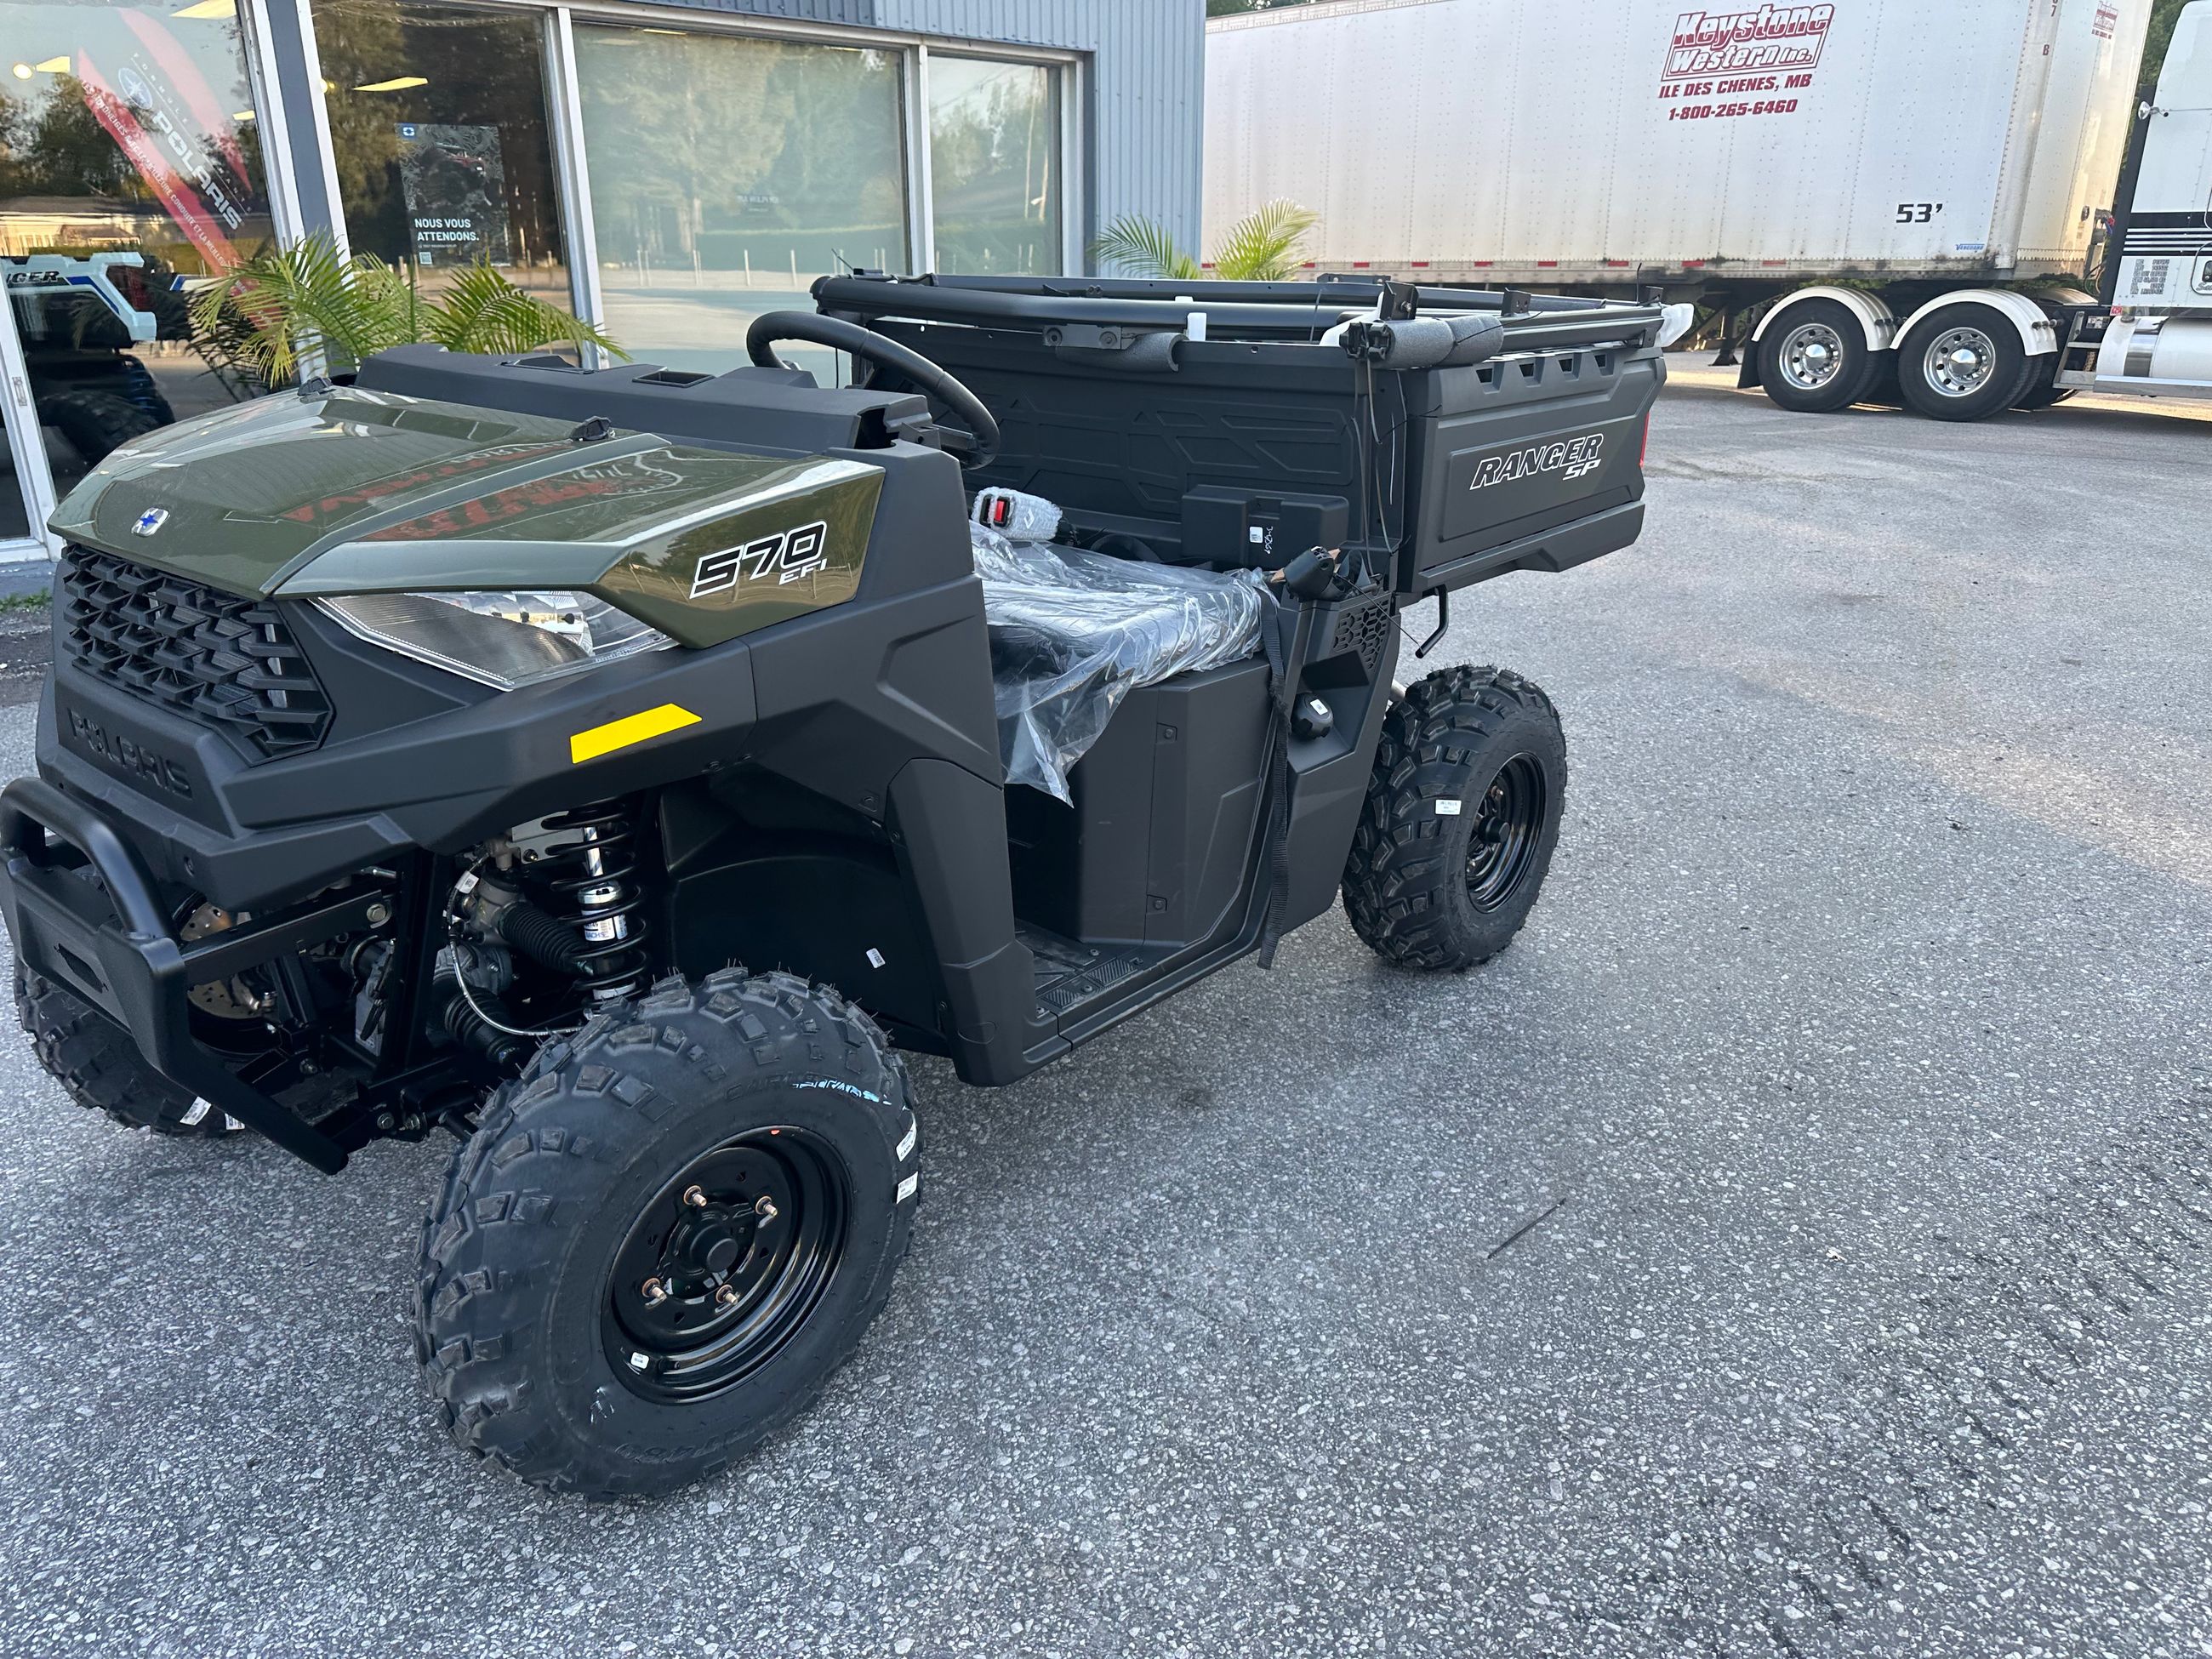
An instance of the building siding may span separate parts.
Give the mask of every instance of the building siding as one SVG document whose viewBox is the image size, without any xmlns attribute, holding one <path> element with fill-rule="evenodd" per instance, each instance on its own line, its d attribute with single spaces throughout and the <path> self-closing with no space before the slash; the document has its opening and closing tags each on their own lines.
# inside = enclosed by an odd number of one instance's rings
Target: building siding
<svg viewBox="0 0 2212 1659">
<path fill-rule="evenodd" d="M 1201 211 L 1205 36 L 1203 0 L 672 0 L 696 9 L 835 26 L 872 27 L 985 45 L 995 41 L 1080 52 L 1088 56 L 1090 107 L 1085 121 L 1087 175 L 1085 242 L 1118 216 L 1134 214 L 1158 220 L 1186 246 L 1196 246 Z"/>
</svg>

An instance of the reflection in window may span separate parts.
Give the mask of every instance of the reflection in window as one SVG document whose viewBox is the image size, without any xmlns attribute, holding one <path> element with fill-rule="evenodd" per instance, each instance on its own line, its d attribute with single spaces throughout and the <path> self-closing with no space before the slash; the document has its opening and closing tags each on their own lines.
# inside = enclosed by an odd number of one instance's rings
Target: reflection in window
<svg viewBox="0 0 2212 1659">
<path fill-rule="evenodd" d="M 575 46 L 602 289 L 609 332 L 639 356 L 718 371 L 744 363 L 744 333 L 753 315 L 773 309 L 812 309 L 806 289 L 817 276 L 856 266 L 903 268 L 907 263 L 899 58 L 893 52 L 745 38 L 577 24 Z M 829 358 L 793 350 L 790 358 L 821 373 Z"/>
<path fill-rule="evenodd" d="M 1056 76 L 1047 66 L 932 54 L 927 66 L 936 267 L 942 271 L 975 274 L 1052 275 L 1061 271 Z"/>
<path fill-rule="evenodd" d="M 10 447 L 12 411 L 4 401 L 0 401 L 0 543 L 23 538 L 31 534 L 27 498 Z"/>
<path fill-rule="evenodd" d="M 86 469 L 129 439 L 258 390 L 215 342 L 195 337 L 185 310 L 190 286 L 237 265 L 273 237 L 235 0 L 196 0 L 191 5 L 17 3 L 0 3 L 0 266 L 24 351 L 40 431 L 26 448 L 51 456 L 57 492 L 64 494 Z M 0 495 L 15 496 L 20 480 L 0 479 Z"/>
<path fill-rule="evenodd" d="M 344 220 L 353 250 L 410 267 L 426 285 L 434 285 L 441 271 L 483 260 L 501 269 L 513 282 L 566 305 L 568 278 L 548 129 L 538 18 L 526 14 L 478 12 L 407 0 L 314 0 L 313 13 Z"/>
</svg>

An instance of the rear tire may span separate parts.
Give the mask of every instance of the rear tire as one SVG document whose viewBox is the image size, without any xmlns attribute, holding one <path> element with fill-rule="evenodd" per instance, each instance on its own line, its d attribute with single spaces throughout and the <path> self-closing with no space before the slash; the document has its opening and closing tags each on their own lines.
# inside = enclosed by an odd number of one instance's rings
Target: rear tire
<svg viewBox="0 0 2212 1659">
<path fill-rule="evenodd" d="M 1863 399 L 1881 368 L 1880 356 L 1869 347 L 1860 319 L 1839 301 L 1820 299 L 1786 304 L 1770 325 L 1758 347 L 1760 384 L 1775 404 L 1795 413 L 1838 412 Z"/>
<path fill-rule="evenodd" d="M 1984 304 L 1965 302 L 1941 308 L 1914 327 L 1898 349 L 1900 389 L 1908 408 L 1929 418 L 1949 422 L 1979 421 L 2012 408 L 2027 392 L 2041 360 L 2031 357 L 2010 319 Z"/>
<path fill-rule="evenodd" d="M 130 441 L 158 429 L 161 424 L 154 416 L 123 397 L 106 392 L 86 391 L 64 391 L 40 399 L 35 409 L 40 423 L 57 428 L 88 465 L 96 465 Z"/>
<path fill-rule="evenodd" d="M 717 1472 L 749 1453 L 811 1403 L 884 1304 L 910 1237 L 918 1139 L 904 1069 L 870 1019 L 833 993 L 789 975 L 726 969 L 692 984 L 673 978 L 542 1048 L 521 1079 L 499 1091 L 453 1164 L 423 1231 L 417 1305 L 418 1352 L 452 1437 L 536 1486 L 599 1498 L 665 1492 Z"/>
<path fill-rule="evenodd" d="M 40 1064 L 80 1106 L 102 1112 L 121 1125 L 179 1138 L 213 1139 L 243 1127 L 149 1067 L 129 1035 L 74 994 L 43 976 L 27 973 L 19 962 L 15 969 L 15 994 L 19 1019 L 31 1039 Z"/>
<path fill-rule="evenodd" d="M 1344 907 L 1359 937 L 1389 963 L 1426 971 L 1461 971 L 1483 963 L 1504 950 L 1522 927 L 1540 891 L 1559 833 L 1567 776 L 1565 739 L 1557 710 L 1539 687 L 1507 670 L 1462 666 L 1434 673 L 1414 685 L 1388 714 L 1343 884 Z"/>
</svg>

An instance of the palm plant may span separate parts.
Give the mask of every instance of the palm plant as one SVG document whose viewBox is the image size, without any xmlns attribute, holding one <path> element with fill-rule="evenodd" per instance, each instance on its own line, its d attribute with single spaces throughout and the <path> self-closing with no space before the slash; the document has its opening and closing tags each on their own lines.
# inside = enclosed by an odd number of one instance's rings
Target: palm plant
<svg viewBox="0 0 2212 1659">
<path fill-rule="evenodd" d="M 517 286 L 486 263 L 459 268 L 434 296 L 421 294 L 410 272 L 369 255 L 343 256 L 328 234 L 316 234 L 289 248 L 267 248 L 194 295 L 190 309 L 196 336 L 222 346 L 225 356 L 246 363 L 269 386 L 283 385 L 299 375 L 302 351 L 317 348 L 329 373 L 351 373 L 367 357 L 398 344 L 426 341 L 458 351 L 507 354 L 563 343 L 626 356 L 601 330 Z"/>
<path fill-rule="evenodd" d="M 1232 226 L 1214 254 L 1213 273 L 1224 280 L 1282 281 L 1295 279 L 1302 267 L 1304 240 L 1318 223 L 1318 214 L 1285 199 L 1267 203 Z M 1139 216 L 1123 216 L 1114 220 L 1090 247 L 1093 258 L 1133 276 L 1197 281 L 1206 274 L 1197 259 L 1179 247 L 1168 230 L 1156 221 Z"/>
</svg>

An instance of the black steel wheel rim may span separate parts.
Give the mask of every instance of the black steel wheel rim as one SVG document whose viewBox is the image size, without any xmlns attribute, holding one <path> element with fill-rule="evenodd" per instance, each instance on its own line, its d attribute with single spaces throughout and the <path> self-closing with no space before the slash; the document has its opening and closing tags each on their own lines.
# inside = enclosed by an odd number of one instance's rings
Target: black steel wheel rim
<svg viewBox="0 0 2212 1659">
<path fill-rule="evenodd" d="M 1507 904 L 1526 883 L 1535 863 L 1549 809 L 1548 781 L 1541 763 L 1534 754 L 1523 752 L 1507 760 L 1487 785 L 1477 804 L 1470 842 L 1467 878 L 1469 897 L 1478 909 L 1491 913 Z"/>
<path fill-rule="evenodd" d="M 845 1251 L 852 1212 L 851 1181 L 836 1150 L 805 1129 L 781 1126 L 756 1129 L 722 1143 L 692 1161 L 647 1204 L 618 1249 L 603 1304 L 602 1332 L 610 1363 L 635 1393 L 659 1402 L 678 1404 L 706 1400 L 742 1382 L 775 1358 L 805 1325 L 826 1293 Z"/>
</svg>

